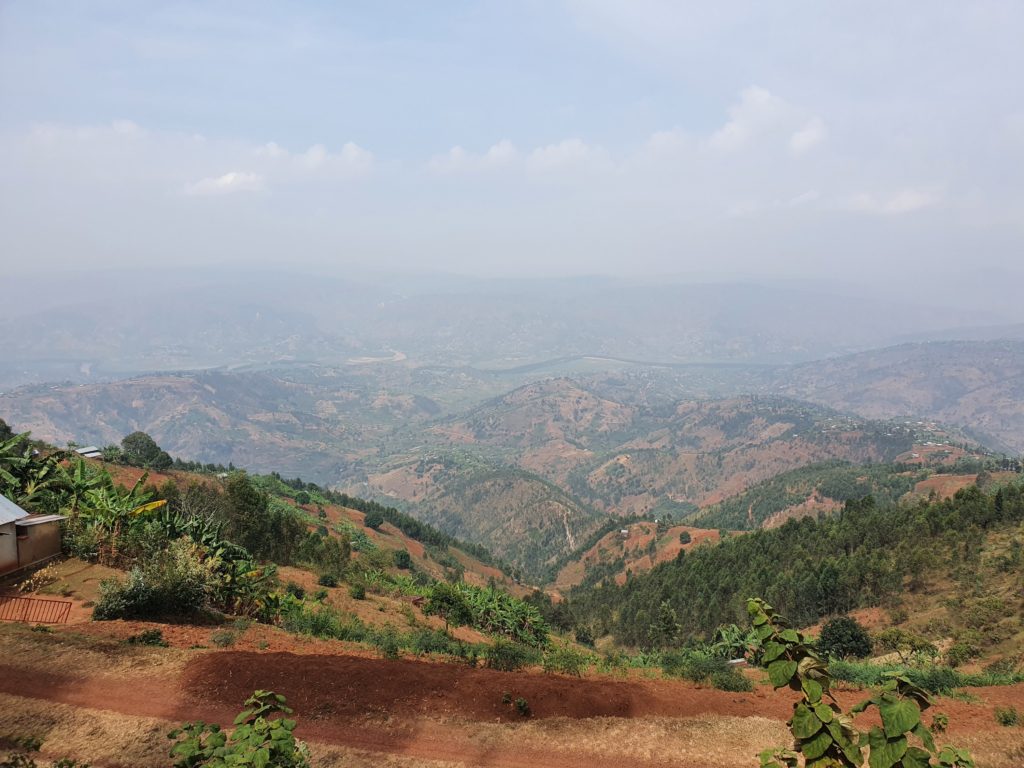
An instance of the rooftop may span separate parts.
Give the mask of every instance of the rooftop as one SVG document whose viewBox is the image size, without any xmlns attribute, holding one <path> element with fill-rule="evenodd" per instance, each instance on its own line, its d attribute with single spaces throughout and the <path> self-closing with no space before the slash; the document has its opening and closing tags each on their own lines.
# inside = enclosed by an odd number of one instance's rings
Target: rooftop
<svg viewBox="0 0 1024 768">
<path fill-rule="evenodd" d="M 0 494 L 0 525 L 11 523 L 29 516 L 29 513 L 24 510 L 12 501 L 4 496 Z"/>
</svg>

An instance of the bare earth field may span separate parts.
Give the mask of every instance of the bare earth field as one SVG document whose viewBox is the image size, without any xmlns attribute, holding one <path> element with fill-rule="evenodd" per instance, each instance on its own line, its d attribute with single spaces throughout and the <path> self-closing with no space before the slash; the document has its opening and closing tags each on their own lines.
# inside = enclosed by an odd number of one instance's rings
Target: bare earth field
<svg viewBox="0 0 1024 768">
<path fill-rule="evenodd" d="M 784 722 L 790 711 L 790 696 L 760 683 L 753 693 L 727 693 L 672 680 L 591 676 L 579 679 L 529 672 L 505 673 L 419 659 L 382 660 L 332 642 L 317 641 L 289 650 L 223 650 L 190 648 L 184 645 L 209 628 L 166 628 L 172 648 L 131 647 L 111 636 L 81 635 L 82 625 L 50 634 L 8 624 L 0 628 L 0 738 L 35 736 L 44 740 L 44 756 L 74 756 L 100 766 L 168 766 L 166 732 L 180 721 L 198 719 L 229 724 L 246 696 L 258 687 L 285 693 L 299 720 L 298 734 L 312 745 L 316 766 L 491 766 L 513 768 L 532 766 L 693 766 L 752 766 L 758 749 L 788 741 Z M 949 740 L 971 747 L 981 768 L 1015 768 L 1024 762 L 1024 729 L 998 727 L 993 716 L 994 706 L 1024 706 L 1024 686 L 971 689 L 971 700 L 940 699 L 935 709 L 951 716 Z M 525 720 L 501 701 L 504 693 L 527 699 L 534 714 Z M 861 691 L 844 690 L 837 693 L 844 708 L 863 698 Z M 109 625 L 117 636 L 134 627 L 117 621 Z"/>
</svg>

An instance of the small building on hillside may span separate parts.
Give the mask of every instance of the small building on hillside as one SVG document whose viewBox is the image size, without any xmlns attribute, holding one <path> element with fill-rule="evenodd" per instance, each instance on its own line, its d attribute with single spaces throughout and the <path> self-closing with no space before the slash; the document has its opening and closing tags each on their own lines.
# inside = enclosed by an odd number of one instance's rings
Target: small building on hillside
<svg viewBox="0 0 1024 768">
<path fill-rule="evenodd" d="M 29 517 L 29 513 L 4 496 L 0 494 L 0 575 L 19 568 L 17 533 L 16 523 L 20 520 Z"/>
<path fill-rule="evenodd" d="M 85 446 L 74 450 L 79 455 L 86 458 L 102 458 L 102 452 L 97 446 Z"/>
<path fill-rule="evenodd" d="M 66 517 L 59 515 L 31 515 L 16 521 L 19 567 L 23 568 L 42 563 L 60 555 L 62 551 L 62 535 L 60 524 Z"/>
<path fill-rule="evenodd" d="M 61 554 L 62 548 L 62 539 L 60 522 L 66 518 L 60 515 L 31 515 L 12 501 L 0 494 L 0 575 L 45 562 Z"/>
</svg>

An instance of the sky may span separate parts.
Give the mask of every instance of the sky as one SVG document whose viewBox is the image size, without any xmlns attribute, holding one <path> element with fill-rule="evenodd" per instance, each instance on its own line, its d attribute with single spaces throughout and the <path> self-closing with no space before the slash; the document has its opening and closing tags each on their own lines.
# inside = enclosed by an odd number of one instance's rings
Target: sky
<svg viewBox="0 0 1024 768">
<path fill-rule="evenodd" d="M 951 291 L 966 281 L 1019 275 L 1024 239 L 1024 51 L 1024 4 L 1018 0 L 782 1 L 565 0 L 316 2 L 187 2 L 0 0 L 0 276 L 41 275 L 60 270 L 152 266 L 280 267 L 335 273 L 367 268 L 493 276 L 572 275 L 810 278 L 911 283 L 927 278 Z"/>
</svg>

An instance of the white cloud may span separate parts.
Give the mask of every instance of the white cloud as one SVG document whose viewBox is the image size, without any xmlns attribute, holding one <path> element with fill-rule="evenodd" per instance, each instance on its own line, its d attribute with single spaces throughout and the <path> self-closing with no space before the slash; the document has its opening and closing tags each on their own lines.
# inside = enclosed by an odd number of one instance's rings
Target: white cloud
<svg viewBox="0 0 1024 768">
<path fill-rule="evenodd" d="M 755 86 L 751 86 L 741 91 L 739 101 L 729 108 L 729 121 L 710 137 L 709 144 L 715 149 L 725 151 L 733 151 L 741 149 L 756 137 L 774 128 L 786 115 L 789 109 L 788 105 L 765 88 Z"/>
<path fill-rule="evenodd" d="M 600 147 L 588 144 L 579 138 L 569 138 L 557 143 L 539 147 L 532 151 L 527 159 L 528 167 L 531 171 L 542 173 L 568 169 L 572 169 L 604 162 L 606 158 L 605 153 Z"/>
<path fill-rule="evenodd" d="M 257 173 L 232 171 L 217 177 L 208 177 L 185 187 L 185 194 L 203 196 L 221 195 L 238 192 L 259 192 L 265 189 L 264 178 Z"/>
<path fill-rule="evenodd" d="M 881 196 L 870 193 L 860 193 L 847 199 L 841 207 L 858 212 L 877 215 L 899 215 L 912 213 L 936 206 L 943 200 L 942 188 L 936 187 L 907 187 L 885 196 Z"/>
<path fill-rule="evenodd" d="M 789 141 L 790 150 L 795 154 L 801 154 L 821 144 L 826 138 L 827 130 L 823 121 L 818 117 L 812 117 L 804 125 L 792 134 Z"/>
<path fill-rule="evenodd" d="M 432 172 L 442 174 L 483 171 L 506 167 L 511 165 L 519 159 L 519 152 L 509 140 L 501 140 L 489 148 L 486 152 L 479 154 L 470 152 L 458 145 L 451 148 L 447 153 L 431 158 L 427 165 L 428 169 Z"/>
<path fill-rule="evenodd" d="M 272 141 L 256 149 L 256 156 L 268 158 L 277 164 L 293 170 L 312 172 L 326 172 L 349 176 L 361 175 L 370 171 L 374 163 L 373 153 L 351 142 L 345 143 L 337 153 L 331 153 L 324 144 L 314 144 L 303 152 L 293 153 Z"/>
</svg>

